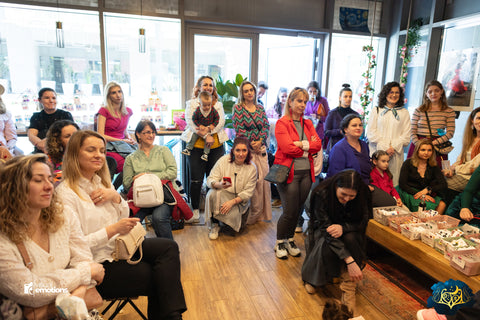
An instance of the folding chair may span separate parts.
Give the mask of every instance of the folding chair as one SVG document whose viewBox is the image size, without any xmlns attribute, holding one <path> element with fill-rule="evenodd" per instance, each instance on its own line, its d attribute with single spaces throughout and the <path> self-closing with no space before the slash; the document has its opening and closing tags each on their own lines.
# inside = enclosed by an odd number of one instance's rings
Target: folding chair
<svg viewBox="0 0 480 320">
<path fill-rule="evenodd" d="M 117 302 L 119 302 L 118 303 L 113 314 L 107 319 L 109 320 L 113 320 L 117 315 L 125 306 L 128 303 L 132 306 L 135 311 L 140 315 L 142 319 L 147 320 L 148 320 L 138 307 L 135 304 L 132 300 L 137 298 L 139 297 L 126 297 L 124 298 L 105 299 L 106 301 L 110 301 L 110 302 L 106 308 L 102 311 L 102 315 L 105 315 L 112 306 Z"/>
</svg>

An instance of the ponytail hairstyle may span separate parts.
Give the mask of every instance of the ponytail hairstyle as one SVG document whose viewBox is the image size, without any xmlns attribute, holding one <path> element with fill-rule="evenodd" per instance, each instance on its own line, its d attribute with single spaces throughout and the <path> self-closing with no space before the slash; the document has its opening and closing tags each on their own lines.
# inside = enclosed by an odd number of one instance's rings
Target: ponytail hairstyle
<svg viewBox="0 0 480 320">
<path fill-rule="evenodd" d="M 371 158 L 372 160 L 372 167 L 374 170 L 375 166 L 375 165 L 373 161 L 378 161 L 380 157 L 385 156 L 389 156 L 387 152 L 383 150 L 378 150 L 373 153 Z M 385 172 L 391 180 L 394 177 L 388 167 L 386 171 L 385 169 Z"/>
</svg>

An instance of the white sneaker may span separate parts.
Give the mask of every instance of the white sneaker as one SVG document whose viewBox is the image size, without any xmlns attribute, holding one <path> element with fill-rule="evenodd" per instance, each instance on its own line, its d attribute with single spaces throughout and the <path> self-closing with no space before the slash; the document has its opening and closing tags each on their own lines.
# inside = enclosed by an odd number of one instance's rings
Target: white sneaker
<svg viewBox="0 0 480 320">
<path fill-rule="evenodd" d="M 214 240 L 218 239 L 219 233 L 220 228 L 218 224 L 214 223 L 213 225 L 212 223 L 212 228 L 210 230 L 209 234 L 209 238 L 210 240 Z"/>
<path fill-rule="evenodd" d="M 291 238 L 286 242 L 286 248 L 289 254 L 294 257 L 299 257 L 301 254 L 301 252 L 296 245 L 294 240 L 295 239 Z"/>
<path fill-rule="evenodd" d="M 279 243 L 278 241 L 274 249 L 276 254 L 276 257 L 280 259 L 286 259 L 288 258 L 288 254 L 285 241 L 280 241 Z"/>
<path fill-rule="evenodd" d="M 200 219 L 199 218 L 200 216 L 199 209 L 195 209 L 193 210 L 193 214 L 192 218 L 189 219 L 184 222 L 190 224 L 195 223 L 199 223 Z"/>
</svg>

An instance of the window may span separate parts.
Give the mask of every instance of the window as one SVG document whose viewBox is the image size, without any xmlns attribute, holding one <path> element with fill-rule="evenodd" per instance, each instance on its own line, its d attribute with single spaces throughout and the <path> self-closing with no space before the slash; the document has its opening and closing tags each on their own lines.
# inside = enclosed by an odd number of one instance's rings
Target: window
<svg viewBox="0 0 480 320">
<path fill-rule="evenodd" d="M 143 119 L 151 120 L 157 127 L 166 126 L 172 123 L 171 110 L 180 109 L 180 21 L 176 19 L 155 19 L 136 16 L 114 15 L 105 14 L 107 65 L 107 81 L 115 81 L 120 84 L 124 93 L 126 103 L 134 112 L 129 122 L 129 128 L 134 129 L 139 121 Z M 139 28 L 144 28 L 146 37 L 146 53 L 139 53 Z"/>
</svg>

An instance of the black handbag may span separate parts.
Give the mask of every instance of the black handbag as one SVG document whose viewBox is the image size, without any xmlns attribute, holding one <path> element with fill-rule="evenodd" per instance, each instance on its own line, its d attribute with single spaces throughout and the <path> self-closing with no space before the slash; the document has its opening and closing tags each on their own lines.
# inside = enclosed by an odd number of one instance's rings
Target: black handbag
<svg viewBox="0 0 480 320">
<path fill-rule="evenodd" d="M 270 167 L 269 173 L 265 176 L 264 180 L 277 184 L 282 184 L 286 182 L 289 175 L 289 173 L 293 165 L 294 160 L 292 160 L 290 167 L 284 166 L 286 165 L 275 164 Z"/>
<path fill-rule="evenodd" d="M 447 141 L 433 146 L 438 153 L 443 154 L 447 154 L 451 152 L 454 148 L 451 141 L 449 140 Z M 432 134 L 429 118 L 427 113 L 425 110 L 425 113 L 429 130 L 431 140 L 433 141 L 434 138 Z"/>
</svg>

